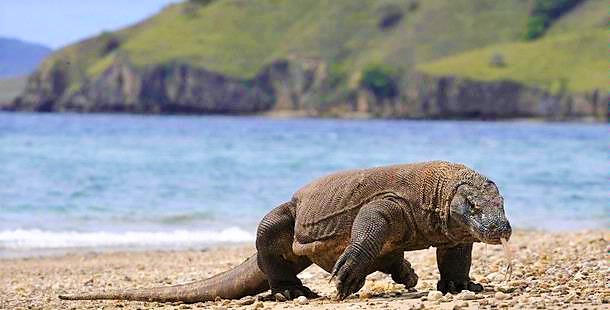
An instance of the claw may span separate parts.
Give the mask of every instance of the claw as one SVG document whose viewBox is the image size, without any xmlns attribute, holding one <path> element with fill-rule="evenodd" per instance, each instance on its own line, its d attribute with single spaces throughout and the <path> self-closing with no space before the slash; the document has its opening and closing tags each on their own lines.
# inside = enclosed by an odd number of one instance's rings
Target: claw
<svg viewBox="0 0 610 310">
<path fill-rule="evenodd" d="M 286 295 L 285 297 L 284 294 L 280 293 L 275 293 L 274 296 L 276 301 L 278 302 L 282 302 L 287 301 Z"/>
</svg>

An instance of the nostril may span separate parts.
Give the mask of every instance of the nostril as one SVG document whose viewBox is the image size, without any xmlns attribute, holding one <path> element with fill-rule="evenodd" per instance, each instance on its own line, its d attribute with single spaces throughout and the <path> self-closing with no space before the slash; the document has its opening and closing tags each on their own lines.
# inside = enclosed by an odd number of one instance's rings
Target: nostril
<svg viewBox="0 0 610 310">
<path fill-rule="evenodd" d="M 506 237 L 510 237 L 510 236 L 512 233 L 512 229 L 509 223 L 507 222 L 502 225 L 503 236 L 504 235 Z"/>
</svg>

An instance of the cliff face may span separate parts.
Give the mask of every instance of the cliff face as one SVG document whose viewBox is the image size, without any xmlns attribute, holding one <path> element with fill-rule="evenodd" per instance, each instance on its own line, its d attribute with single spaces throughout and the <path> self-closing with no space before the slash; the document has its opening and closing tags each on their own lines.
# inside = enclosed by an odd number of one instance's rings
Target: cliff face
<svg viewBox="0 0 610 310">
<path fill-rule="evenodd" d="M 391 98 L 380 98 L 362 88 L 336 100 L 324 102 L 324 97 L 332 91 L 327 82 L 327 67 L 322 61 L 314 60 L 292 59 L 277 61 L 267 66 L 253 78 L 246 80 L 229 77 L 203 69 L 181 64 L 164 65 L 145 70 L 137 70 L 126 61 L 116 61 L 95 80 L 85 80 L 80 88 L 75 91 L 68 89 L 67 73 L 59 67 L 52 68 L 45 74 L 38 72 L 31 77 L 25 93 L 4 109 L 30 111 L 117 112 L 149 113 L 240 114 L 251 114 L 265 112 L 296 112 L 302 115 L 344 117 L 368 117 L 434 119 L 490 119 L 535 118 L 550 120 L 586 119 L 600 121 L 607 121 L 607 94 L 597 91 L 581 94 L 565 92 L 553 93 L 511 81 L 480 81 L 448 76 L 438 77 L 416 72 L 407 78 L 398 96 Z"/>
<path fill-rule="evenodd" d="M 414 117 L 439 118 L 503 119 L 510 118 L 538 118 L 550 120 L 591 119 L 602 121 L 606 120 L 608 94 L 598 91 L 582 94 L 576 94 L 563 91 L 554 93 L 512 81 L 477 81 L 453 76 L 435 77 L 423 74 L 418 74 L 410 80 L 405 100 L 409 108 L 407 113 Z"/>
<path fill-rule="evenodd" d="M 30 77 L 28 86 L 24 93 L 4 109 L 13 110 L 48 112 L 52 111 L 91 112 L 173 113 L 249 114 L 273 110 L 314 110 L 315 92 L 320 89 L 324 78 L 320 69 L 320 63 L 313 61 L 277 61 L 267 66 L 253 79 L 240 79 L 179 63 L 158 66 L 143 70 L 139 70 L 124 60 L 117 60 L 97 78 L 83 81 L 79 88 L 72 90 L 67 88 L 69 75 L 58 66 L 46 72 L 37 72 Z"/>
</svg>

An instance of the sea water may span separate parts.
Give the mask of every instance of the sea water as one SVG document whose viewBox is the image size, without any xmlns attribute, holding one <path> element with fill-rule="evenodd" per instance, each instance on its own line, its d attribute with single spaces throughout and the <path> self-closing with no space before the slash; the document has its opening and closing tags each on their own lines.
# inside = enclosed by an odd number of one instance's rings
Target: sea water
<svg viewBox="0 0 610 310">
<path fill-rule="evenodd" d="M 494 180 L 505 198 L 506 214 L 515 228 L 554 230 L 609 228 L 608 182 L 608 128 L 606 124 L 381 120 L 277 119 L 254 117 L 99 115 L 58 114 L 22 114 L 0 113 L 0 254 L 56 249 L 85 248 L 140 248 L 196 247 L 217 242 L 241 242 L 254 240 L 256 225 L 265 213 L 289 199 L 296 190 L 311 180 L 337 170 L 442 159 L 466 164 Z"/>
</svg>

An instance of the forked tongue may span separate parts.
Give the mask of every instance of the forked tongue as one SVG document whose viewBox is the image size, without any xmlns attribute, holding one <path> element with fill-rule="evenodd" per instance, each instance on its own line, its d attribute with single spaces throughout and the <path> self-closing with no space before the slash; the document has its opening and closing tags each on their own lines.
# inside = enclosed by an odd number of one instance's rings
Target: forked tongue
<svg viewBox="0 0 610 310">
<path fill-rule="evenodd" d="M 509 243 L 509 241 L 504 238 L 501 238 L 501 242 L 505 253 L 505 260 L 507 265 L 505 271 L 505 280 L 503 281 L 508 282 L 510 279 L 512 274 L 514 253 L 512 248 Z"/>
</svg>

